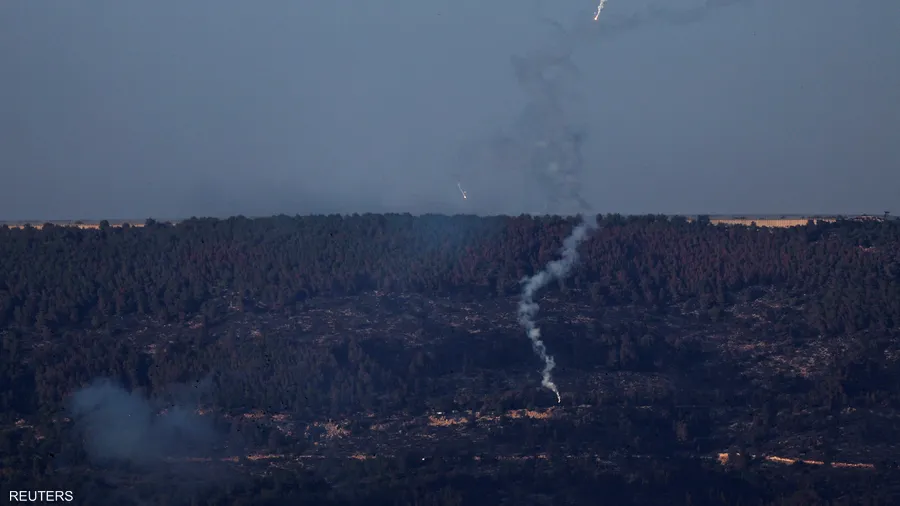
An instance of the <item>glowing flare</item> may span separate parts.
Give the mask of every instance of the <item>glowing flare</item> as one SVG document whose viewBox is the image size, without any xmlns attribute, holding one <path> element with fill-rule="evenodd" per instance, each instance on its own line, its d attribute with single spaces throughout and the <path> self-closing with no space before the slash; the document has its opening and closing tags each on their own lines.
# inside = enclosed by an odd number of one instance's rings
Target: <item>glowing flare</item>
<svg viewBox="0 0 900 506">
<path fill-rule="evenodd" d="M 594 21 L 598 21 L 600 15 L 605 5 L 607 0 L 600 0 L 593 18 Z"/>
</svg>

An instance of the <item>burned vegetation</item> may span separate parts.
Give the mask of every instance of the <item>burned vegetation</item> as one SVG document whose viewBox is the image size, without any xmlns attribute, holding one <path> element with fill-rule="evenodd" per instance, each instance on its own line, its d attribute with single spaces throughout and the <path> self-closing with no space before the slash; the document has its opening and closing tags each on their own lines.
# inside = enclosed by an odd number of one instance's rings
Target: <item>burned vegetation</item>
<svg viewBox="0 0 900 506">
<path fill-rule="evenodd" d="M 896 500 L 900 481 L 894 462 L 900 430 L 897 335 L 900 227 L 890 222 L 837 221 L 781 230 L 718 226 L 654 217 L 601 217 L 601 228 L 582 247 L 583 262 L 569 279 L 540 294 L 540 322 L 563 400 L 540 386 L 540 364 L 516 319 L 518 281 L 550 260 L 574 222 L 564 219 L 371 216 L 190 220 L 173 227 L 150 223 L 140 229 L 0 229 L 2 480 L 15 489 L 70 488 L 82 504 L 264 504 L 594 504 L 598 496 L 616 504 L 885 504 Z M 72 399 L 89 399 L 89 408 L 75 409 Z"/>
</svg>

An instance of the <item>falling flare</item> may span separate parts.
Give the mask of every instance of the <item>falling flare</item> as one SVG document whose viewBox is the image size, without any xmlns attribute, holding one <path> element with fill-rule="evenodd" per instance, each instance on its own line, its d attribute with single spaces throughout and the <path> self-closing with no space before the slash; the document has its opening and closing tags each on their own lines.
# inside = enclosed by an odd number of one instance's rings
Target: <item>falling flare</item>
<svg viewBox="0 0 900 506">
<path fill-rule="evenodd" d="M 607 0 L 600 0 L 593 18 L 594 21 L 598 21 L 600 15 L 605 5 Z"/>
</svg>

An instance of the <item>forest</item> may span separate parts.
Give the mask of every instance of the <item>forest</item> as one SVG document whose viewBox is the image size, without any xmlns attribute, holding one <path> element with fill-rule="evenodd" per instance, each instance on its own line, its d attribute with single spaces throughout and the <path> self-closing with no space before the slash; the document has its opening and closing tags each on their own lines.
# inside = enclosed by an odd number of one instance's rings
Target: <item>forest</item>
<svg viewBox="0 0 900 506">
<path fill-rule="evenodd" d="M 563 241 L 582 217 L 363 215 L 192 218 L 174 225 L 148 220 L 141 226 L 0 228 L 0 482 L 6 490 L 72 490 L 76 504 L 283 504 L 352 505 L 573 504 L 662 505 L 884 505 L 900 503 L 900 474 L 896 462 L 900 432 L 900 222 L 879 219 L 812 222 L 791 229 L 717 225 L 670 216 L 597 215 L 598 226 L 579 247 L 579 259 L 570 276 L 538 293 L 539 319 L 562 393 L 562 402 L 541 386 L 540 363 L 515 317 L 521 281 L 557 258 Z"/>
</svg>

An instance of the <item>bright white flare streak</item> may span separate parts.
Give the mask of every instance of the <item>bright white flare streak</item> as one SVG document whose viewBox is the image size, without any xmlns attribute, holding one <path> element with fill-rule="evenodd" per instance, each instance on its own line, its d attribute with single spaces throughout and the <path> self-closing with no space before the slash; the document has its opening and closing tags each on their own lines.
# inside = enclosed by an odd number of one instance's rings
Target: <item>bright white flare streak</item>
<svg viewBox="0 0 900 506">
<path fill-rule="evenodd" d="M 597 21 L 607 1 L 608 0 L 600 0 L 599 5 L 598 3 L 597 9 L 594 16 L 594 21 Z"/>
<path fill-rule="evenodd" d="M 459 183 L 458 182 L 458 187 L 460 192 L 461 192 L 463 199 L 467 199 L 467 193 L 461 188 L 461 184 Z"/>
<path fill-rule="evenodd" d="M 561 398 L 558 388 L 552 379 L 552 371 L 555 366 L 555 359 L 548 354 L 545 346 L 541 339 L 541 333 L 534 320 L 539 308 L 538 304 L 534 302 L 535 293 L 552 281 L 565 278 L 578 260 L 577 246 L 586 239 L 588 232 L 596 226 L 594 221 L 586 221 L 577 226 L 569 237 L 565 238 L 561 252 L 561 258 L 550 262 L 545 269 L 529 278 L 523 278 L 524 287 L 518 310 L 518 321 L 525 329 L 535 351 L 544 362 L 544 367 L 542 371 L 542 385 L 555 393 L 560 404 Z"/>
</svg>

